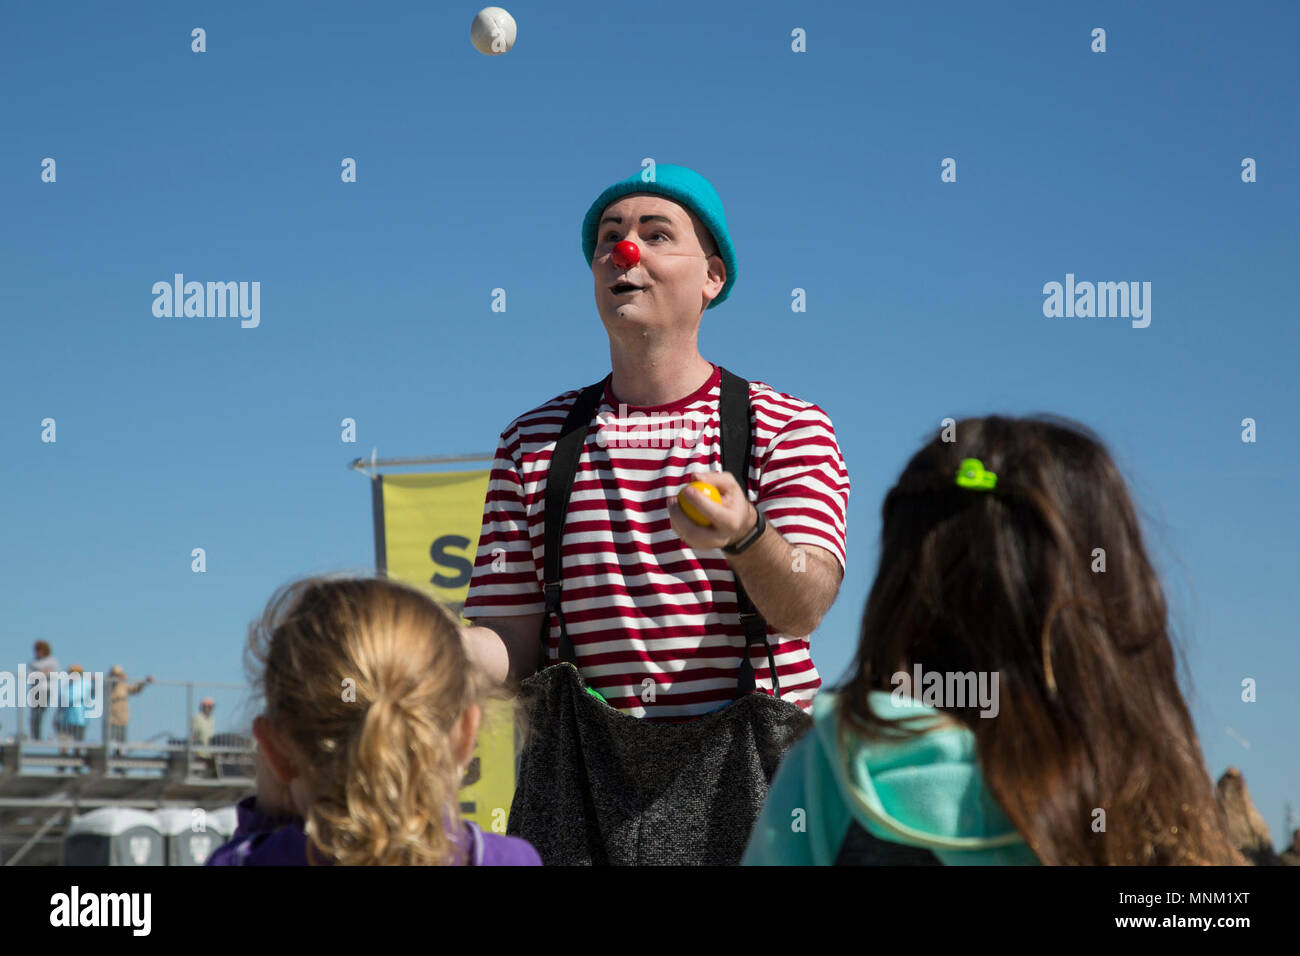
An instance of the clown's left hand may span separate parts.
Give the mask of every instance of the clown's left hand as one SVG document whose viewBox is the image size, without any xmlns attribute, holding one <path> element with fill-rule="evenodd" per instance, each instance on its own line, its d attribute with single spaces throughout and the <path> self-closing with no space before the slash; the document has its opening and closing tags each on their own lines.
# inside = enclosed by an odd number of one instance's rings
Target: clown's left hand
<svg viewBox="0 0 1300 956">
<path fill-rule="evenodd" d="M 671 489 L 668 507 L 670 524 L 683 541 L 694 550 L 718 549 L 734 543 L 752 530 L 757 522 L 757 511 L 730 472 L 697 471 L 686 477 L 678 487 Z M 710 520 L 711 526 L 698 525 L 682 511 L 677 502 L 677 494 L 693 480 L 698 480 L 712 485 L 720 492 L 721 502 L 715 502 L 697 489 L 687 488 L 685 496 L 696 510 Z"/>
</svg>

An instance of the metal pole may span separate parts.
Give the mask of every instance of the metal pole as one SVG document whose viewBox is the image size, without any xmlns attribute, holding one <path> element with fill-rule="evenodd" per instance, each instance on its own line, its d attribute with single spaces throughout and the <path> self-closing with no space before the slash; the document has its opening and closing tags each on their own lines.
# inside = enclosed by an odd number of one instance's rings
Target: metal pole
<svg viewBox="0 0 1300 956">
<path fill-rule="evenodd" d="M 372 454 L 371 458 L 356 458 L 347 466 L 351 469 L 369 473 L 373 478 L 375 469 L 380 466 L 384 467 L 429 464 L 442 464 L 487 461 L 495 461 L 495 454 L 471 454 L 461 455 L 379 459 Z"/>
<path fill-rule="evenodd" d="M 187 711 L 183 726 L 186 734 L 185 769 L 185 779 L 192 777 L 193 737 L 191 727 L 194 710 L 193 701 L 193 682 L 187 682 L 186 687 Z"/>
<path fill-rule="evenodd" d="M 108 677 L 104 683 L 108 698 L 103 716 L 103 740 L 106 772 L 110 753 L 109 749 L 110 741 L 111 707 L 112 693 L 116 686 L 118 678 Z"/>
<path fill-rule="evenodd" d="M 9 866 L 16 865 L 27 853 L 54 825 L 64 814 L 64 811 L 60 810 L 50 816 L 18 851 L 3 864 Z"/>
</svg>

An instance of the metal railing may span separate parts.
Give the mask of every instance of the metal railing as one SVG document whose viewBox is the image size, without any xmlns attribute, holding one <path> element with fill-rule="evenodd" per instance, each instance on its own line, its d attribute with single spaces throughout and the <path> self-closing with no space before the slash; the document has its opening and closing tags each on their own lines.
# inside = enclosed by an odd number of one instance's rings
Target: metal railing
<svg viewBox="0 0 1300 956">
<path fill-rule="evenodd" d="M 60 718 L 66 707 L 47 706 L 41 720 L 42 738 L 36 739 L 29 732 L 30 706 L 17 706 L 18 728 L 9 746 L 0 746 L 0 777 L 41 767 L 61 772 L 88 768 L 94 775 L 160 770 L 187 778 L 252 777 L 253 740 L 247 734 L 230 731 L 215 733 L 208 739 L 198 739 L 191 728 L 193 716 L 198 713 L 198 691 L 238 691 L 245 699 L 251 689 L 244 684 L 166 680 L 153 680 L 146 686 L 184 689 L 183 735 L 164 730 L 143 741 L 113 740 L 111 714 L 113 687 L 122 683 L 133 685 L 141 681 L 90 673 L 84 676 L 102 685 L 96 689 L 103 703 L 98 716 L 85 715 L 80 738 Z M 247 770 L 243 775 L 233 772 L 241 764 Z M 94 721 L 102 725 L 92 731 Z M 55 736 L 44 737 L 46 729 Z M 93 691 L 83 702 L 96 696 Z M 57 755 L 47 752 L 58 747 Z"/>
</svg>

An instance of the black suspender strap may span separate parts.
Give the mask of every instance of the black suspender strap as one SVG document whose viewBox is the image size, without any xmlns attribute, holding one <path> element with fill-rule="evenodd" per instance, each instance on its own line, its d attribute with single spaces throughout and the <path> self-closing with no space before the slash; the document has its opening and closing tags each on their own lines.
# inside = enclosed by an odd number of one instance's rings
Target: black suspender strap
<svg viewBox="0 0 1300 956">
<path fill-rule="evenodd" d="M 721 424 L 721 451 L 724 469 L 733 475 L 742 491 L 748 493 L 752 436 L 748 382 L 723 368 L 721 374 L 720 420 Z M 750 656 L 751 647 L 760 642 L 766 650 L 774 697 L 780 697 L 779 680 L 772 649 L 767 637 L 765 621 L 743 588 L 739 576 L 735 576 L 735 589 L 740 622 L 745 638 L 745 647 L 741 661 L 736 700 L 755 690 L 755 677 Z"/>
<path fill-rule="evenodd" d="M 558 659 L 577 665 L 576 656 L 562 613 L 562 552 L 563 533 L 571 490 L 591 422 L 603 396 L 607 378 L 583 389 L 569 412 L 553 452 L 548 469 L 544 518 L 544 588 L 546 608 L 540 633 L 543 667 L 548 650 L 550 615 L 555 613 L 560 629 Z M 739 486 L 747 492 L 752 439 L 748 382 L 721 367 L 720 413 L 721 431 L 720 439 L 724 468 L 735 477 Z M 773 652 L 767 637 L 766 624 L 736 576 L 736 595 L 740 621 L 746 644 L 742 657 L 736 693 L 737 699 L 755 690 L 755 677 L 749 649 L 760 642 L 766 650 L 774 695 L 780 697 L 780 690 Z"/>
<path fill-rule="evenodd" d="M 563 533 L 572 486 L 591 421 L 603 395 L 607 378 L 582 390 L 571 409 L 552 454 L 548 469 L 544 518 L 544 586 L 546 609 L 541 626 L 542 666 L 546 665 L 550 615 L 555 613 L 560 629 L 558 653 L 559 660 L 577 664 L 575 652 L 568 634 L 562 611 L 562 552 Z"/>
</svg>

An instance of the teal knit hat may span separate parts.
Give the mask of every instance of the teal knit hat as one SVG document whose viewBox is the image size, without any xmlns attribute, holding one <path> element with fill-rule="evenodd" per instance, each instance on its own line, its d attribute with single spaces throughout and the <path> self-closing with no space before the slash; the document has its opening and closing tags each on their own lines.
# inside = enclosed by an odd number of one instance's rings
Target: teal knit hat
<svg viewBox="0 0 1300 956">
<path fill-rule="evenodd" d="M 632 193 L 651 193 L 664 196 L 689 208 L 710 231 L 725 266 L 726 280 L 720 292 L 706 307 L 711 309 L 726 299 L 736 280 L 737 270 L 735 251 L 727 227 L 721 199 L 709 181 L 691 169 L 677 165 L 657 164 L 654 168 L 654 182 L 645 182 L 639 172 L 606 188 L 587 211 L 582 224 L 582 242 L 585 261 L 590 268 L 596 247 L 599 220 L 604 210 L 619 198 Z"/>
</svg>

